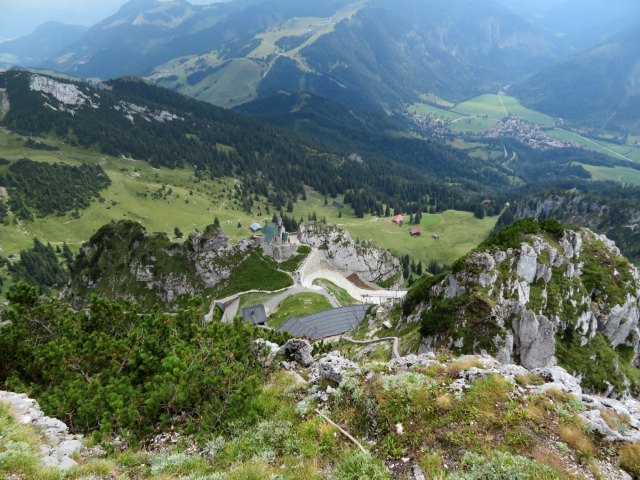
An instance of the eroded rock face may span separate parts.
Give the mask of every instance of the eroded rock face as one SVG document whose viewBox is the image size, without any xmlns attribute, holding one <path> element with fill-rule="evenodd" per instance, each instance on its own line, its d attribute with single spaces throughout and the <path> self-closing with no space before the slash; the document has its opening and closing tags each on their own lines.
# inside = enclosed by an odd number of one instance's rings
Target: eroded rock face
<svg viewBox="0 0 640 480">
<path fill-rule="evenodd" d="M 300 225 L 298 238 L 301 242 L 320 249 L 321 253 L 328 262 L 334 265 L 337 269 L 356 273 L 364 280 L 372 282 L 381 282 L 397 276 L 400 271 L 400 263 L 391 253 L 376 246 L 373 242 L 364 240 L 357 243 L 347 231 L 340 230 L 336 226 L 319 223 L 304 223 Z"/>
<path fill-rule="evenodd" d="M 516 248 L 491 248 L 485 251 L 472 253 L 466 258 L 464 266 L 431 287 L 423 302 L 407 317 L 407 321 L 420 321 L 430 312 L 447 302 L 458 301 L 461 306 L 451 314 L 452 319 L 440 327 L 444 331 L 427 336 L 422 343 L 431 349 L 451 348 L 470 353 L 488 352 L 506 362 L 516 361 L 530 369 L 552 367 L 558 364 L 558 342 L 569 337 L 571 343 L 565 348 L 576 349 L 589 346 L 597 335 L 603 336 L 612 348 L 625 347 L 632 349 L 635 362 L 640 340 L 640 277 L 637 269 L 621 256 L 617 247 L 607 238 L 587 230 L 575 231 L 567 230 L 559 234 L 542 234 L 529 236 Z M 622 395 L 624 391 L 614 391 L 604 384 L 599 387 L 613 395 Z M 611 374 L 624 375 L 619 370 Z"/>
<path fill-rule="evenodd" d="M 66 424 L 57 419 L 45 416 L 36 401 L 22 394 L 0 391 L 0 401 L 10 406 L 20 424 L 27 425 L 31 424 L 41 429 L 49 444 L 41 446 L 41 453 L 44 465 L 68 470 L 77 464 L 71 457 L 83 448 L 83 437 L 79 435 L 71 435 Z"/>
<path fill-rule="evenodd" d="M 254 244 L 249 239 L 232 246 L 223 231 L 212 226 L 201 232 L 193 232 L 184 243 L 174 243 L 164 234 L 149 234 L 139 224 L 129 221 L 121 221 L 104 226 L 82 248 L 73 270 L 71 287 L 62 294 L 73 301 L 79 301 L 93 291 L 136 302 L 141 300 L 132 292 L 152 292 L 157 301 L 173 307 L 186 298 L 198 295 L 229 277 L 234 267 L 244 258 L 243 253 Z"/>
</svg>

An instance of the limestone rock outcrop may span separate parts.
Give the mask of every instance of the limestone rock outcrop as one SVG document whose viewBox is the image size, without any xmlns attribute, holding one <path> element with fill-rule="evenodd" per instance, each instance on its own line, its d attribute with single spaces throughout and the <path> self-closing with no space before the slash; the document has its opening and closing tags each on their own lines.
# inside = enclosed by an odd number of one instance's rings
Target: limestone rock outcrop
<svg viewBox="0 0 640 480">
<path fill-rule="evenodd" d="M 319 249 L 325 260 L 338 269 L 343 271 L 354 272 L 362 279 L 369 282 L 382 282 L 398 277 L 400 270 L 400 262 L 388 251 L 380 248 L 374 243 L 368 240 L 355 241 L 348 232 L 340 229 L 336 226 L 313 222 L 305 222 L 300 225 L 298 237 L 299 241 Z"/>
<path fill-rule="evenodd" d="M 280 352 L 286 360 L 294 361 L 303 367 L 307 367 L 313 364 L 314 362 L 312 355 L 313 348 L 308 340 L 302 339 L 290 339 L 281 347 Z"/>
<path fill-rule="evenodd" d="M 634 369 L 637 365 L 640 337 L 640 276 L 636 267 L 623 258 L 613 242 L 588 230 L 565 230 L 526 235 L 514 246 L 491 245 L 471 254 L 456 266 L 453 272 L 436 281 L 426 290 L 410 292 L 411 311 L 405 311 L 406 321 L 422 321 L 424 335 L 423 348 L 434 351 L 440 348 L 449 348 L 462 353 L 490 353 L 506 363 L 517 362 L 529 369 L 548 368 L 562 364 L 578 375 L 584 374 L 584 364 L 609 358 L 612 379 L 586 378 L 587 388 L 617 396 L 636 390 L 638 386 L 630 386 L 622 364 Z M 628 352 L 623 359 L 619 352 Z"/>
<path fill-rule="evenodd" d="M 121 221 L 105 225 L 83 246 L 72 270 L 70 287 L 63 292 L 63 296 L 77 304 L 94 292 L 142 303 L 146 301 L 162 303 L 171 308 L 187 298 L 203 293 L 229 277 L 234 267 L 245 258 L 243 254 L 254 244 L 250 239 L 233 246 L 222 230 L 213 226 L 208 227 L 202 232 L 193 232 L 184 243 L 174 243 L 163 233 L 147 233 L 140 224 L 130 221 Z"/>
<path fill-rule="evenodd" d="M 40 447 L 42 457 L 44 465 L 64 469 L 72 468 L 78 463 L 71 457 L 83 448 L 83 437 L 79 435 L 71 435 L 66 424 L 59 420 L 44 415 L 36 400 L 30 399 L 27 395 L 4 391 L 0 391 L 0 402 L 9 405 L 19 423 L 25 425 L 33 425 L 41 430 L 48 443 Z"/>
</svg>

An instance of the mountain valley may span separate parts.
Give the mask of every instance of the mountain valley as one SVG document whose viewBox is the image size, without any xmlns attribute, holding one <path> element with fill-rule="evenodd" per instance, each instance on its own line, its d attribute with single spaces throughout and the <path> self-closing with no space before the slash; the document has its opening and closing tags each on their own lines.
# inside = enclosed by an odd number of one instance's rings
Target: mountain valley
<svg viewBox="0 0 640 480">
<path fill-rule="evenodd" d="M 193 0 L 106 0 L 114 13 L 104 18 L 88 17 L 82 26 L 68 24 L 54 11 L 67 11 L 69 23 L 81 17 L 68 2 L 41 1 L 39 13 L 50 12 L 50 20 L 22 37 L 0 41 L 0 477 L 9 479 L 78 480 L 148 479 L 169 480 L 345 480 L 640 479 L 640 123 L 638 97 L 638 4 L 630 0 L 403 0 Z M 7 18 L 25 18 L 8 8 Z"/>
</svg>

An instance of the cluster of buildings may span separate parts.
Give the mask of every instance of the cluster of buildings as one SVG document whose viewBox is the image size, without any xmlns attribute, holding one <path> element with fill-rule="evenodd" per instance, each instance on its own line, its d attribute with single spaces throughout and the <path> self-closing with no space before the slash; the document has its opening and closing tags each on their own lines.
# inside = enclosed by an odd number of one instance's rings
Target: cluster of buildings
<svg viewBox="0 0 640 480">
<path fill-rule="evenodd" d="M 415 125 L 420 129 L 427 132 L 431 135 L 437 138 L 444 139 L 450 138 L 452 135 L 451 129 L 449 127 L 450 121 L 446 119 L 433 114 L 419 114 L 415 113 L 411 117 Z"/>
<path fill-rule="evenodd" d="M 268 222 L 263 226 L 258 223 L 254 223 L 248 226 L 262 247 L 263 253 L 279 262 L 286 260 L 296 253 L 297 249 L 297 245 L 291 242 L 290 233 L 286 231 L 281 218 L 277 218 L 277 222 Z"/>
<path fill-rule="evenodd" d="M 499 122 L 492 128 L 485 132 L 485 136 L 489 138 L 513 138 L 534 149 L 541 150 L 545 150 L 551 148 L 563 148 L 574 147 L 581 148 L 581 145 L 575 142 L 549 137 L 541 127 L 537 125 L 515 116 L 509 116 L 508 118 Z"/>
</svg>

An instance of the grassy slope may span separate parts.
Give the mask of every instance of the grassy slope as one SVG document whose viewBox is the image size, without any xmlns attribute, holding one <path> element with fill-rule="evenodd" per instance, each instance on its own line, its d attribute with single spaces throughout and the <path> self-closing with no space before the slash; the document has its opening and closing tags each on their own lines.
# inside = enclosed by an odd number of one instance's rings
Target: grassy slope
<svg viewBox="0 0 640 480">
<path fill-rule="evenodd" d="M 100 162 L 112 180 L 112 186 L 103 193 L 105 203 L 94 202 L 89 209 L 82 211 L 79 219 L 73 219 L 70 214 L 62 217 L 49 217 L 21 225 L 0 226 L 0 235 L 3 240 L 0 249 L 0 254 L 6 256 L 31 245 L 33 235 L 57 243 L 65 242 L 76 247 L 85 241 L 101 226 L 113 219 L 127 218 L 142 222 L 149 231 L 164 231 L 173 236 L 176 225 L 186 234 L 196 228 L 202 229 L 213 222 L 217 215 L 225 231 L 232 239 L 238 240 L 248 235 L 247 225 L 256 219 L 245 214 L 226 196 L 232 187 L 232 180 L 195 182 L 194 171 L 187 170 L 154 169 L 144 162 L 113 158 L 102 155 L 95 151 L 90 151 L 64 146 L 60 152 L 46 152 L 33 150 L 23 147 L 17 136 L 0 131 L 0 156 L 14 161 L 25 156 L 37 161 L 51 162 L 62 161 L 73 164 Z M 162 188 L 165 183 L 173 191 L 166 199 L 153 199 L 151 194 Z M 239 230 L 235 228 L 239 220 L 245 227 Z"/>
<path fill-rule="evenodd" d="M 634 169 L 623 167 L 617 167 L 595 166 L 579 164 L 584 168 L 591 173 L 593 179 L 600 181 L 611 181 L 623 183 L 625 184 L 640 185 L 640 171 Z"/>
<path fill-rule="evenodd" d="M 224 286 L 216 292 L 216 298 L 225 298 L 236 293 L 252 290 L 257 290 L 276 291 L 293 285 L 293 280 L 287 273 L 277 270 L 277 265 L 272 259 L 264 257 L 254 250 L 252 250 L 244 261 L 234 268 L 230 276 L 226 281 Z"/>
<path fill-rule="evenodd" d="M 336 300 L 340 306 L 348 306 L 361 303 L 355 299 L 344 289 L 338 286 L 332 282 L 328 280 L 324 279 L 316 279 L 313 283 L 322 287 L 326 289 Z"/>
<path fill-rule="evenodd" d="M 269 318 L 268 325 L 274 328 L 278 327 L 291 317 L 300 317 L 323 311 L 332 309 L 333 308 L 326 298 L 322 295 L 310 293 L 303 293 L 288 297 L 279 304 L 278 309 Z"/>
<path fill-rule="evenodd" d="M 343 217 L 339 219 L 337 207 L 324 206 L 324 198 L 312 192 L 308 192 L 306 201 L 300 201 L 296 204 L 293 215 L 297 220 L 301 216 L 306 219 L 308 213 L 315 211 L 319 218 L 325 217 L 329 223 L 334 223 L 349 231 L 354 238 L 371 239 L 398 256 L 407 254 L 412 258 L 425 264 L 432 260 L 436 260 L 441 263 L 451 263 L 472 249 L 489 234 L 496 222 L 496 218 L 477 219 L 470 212 L 446 211 L 440 214 L 425 214 L 420 225 L 423 232 L 421 237 L 416 238 L 409 236 L 409 230 L 413 225 L 405 225 L 401 227 L 391 223 L 390 218 L 381 218 L 368 216 L 363 219 L 354 218 L 352 209 L 347 205 L 343 210 Z M 440 234 L 440 240 L 435 240 L 431 237 L 434 232 Z"/>
<path fill-rule="evenodd" d="M 302 49 L 312 44 L 323 36 L 332 32 L 338 23 L 353 16 L 361 7 L 364 2 L 359 1 L 348 5 L 337 11 L 330 18 L 306 17 L 295 17 L 254 37 L 260 42 L 253 51 L 240 58 L 233 58 L 224 65 L 221 52 L 212 52 L 183 59 L 171 61 L 157 68 L 154 78 L 173 77 L 170 81 L 165 80 L 160 82 L 163 86 L 177 89 L 182 93 L 207 102 L 227 108 L 239 105 L 255 99 L 261 81 L 280 54 L 296 59 L 304 66 L 305 60 L 300 53 Z M 207 67 L 219 67 L 196 85 L 190 85 L 187 79 L 190 73 Z M 279 40 L 286 37 L 308 37 L 298 45 L 286 51 L 275 45 Z"/>
<path fill-rule="evenodd" d="M 65 242 L 76 249 L 100 227 L 113 219 L 129 219 L 140 221 L 150 232 L 163 231 L 173 236 L 176 225 L 186 234 L 196 228 L 201 229 L 213 222 L 214 217 L 218 217 L 225 232 L 235 242 L 250 235 L 247 226 L 254 221 L 261 222 L 271 218 L 273 211 L 268 214 L 262 204 L 262 216 L 257 216 L 257 205 L 253 215 L 247 215 L 234 200 L 228 198 L 233 188 L 233 179 L 207 180 L 196 183 L 193 170 L 154 169 L 144 162 L 108 157 L 97 152 L 63 145 L 60 152 L 47 152 L 25 148 L 19 136 L 0 130 L 0 156 L 14 161 L 25 156 L 37 161 L 51 162 L 62 161 L 72 164 L 88 163 L 100 161 L 112 180 L 112 186 L 103 193 L 104 203 L 95 202 L 76 219 L 69 215 L 39 219 L 35 222 L 18 225 L 0 225 L 0 256 L 8 256 L 31 246 L 34 235 L 53 244 Z M 297 219 L 315 211 L 318 216 L 349 230 L 355 238 L 372 239 L 399 256 L 406 254 L 425 263 L 432 259 L 449 263 L 467 252 L 485 238 L 494 226 L 495 219 L 476 220 L 471 213 L 449 211 L 439 215 L 424 215 L 422 225 L 425 232 L 422 238 L 411 238 L 408 233 L 409 225 L 402 228 L 393 225 L 385 218 L 366 217 L 362 219 L 355 218 L 351 207 L 343 209 L 343 218 L 339 218 L 336 207 L 324 206 L 324 198 L 309 190 L 306 201 L 297 202 L 292 216 Z M 153 199 L 151 195 L 165 185 L 173 191 L 164 199 Z M 431 232 L 438 232 L 442 239 L 436 242 L 431 237 Z M 243 228 L 237 229 L 238 221 Z"/>
<path fill-rule="evenodd" d="M 640 148 L 633 145 L 634 139 L 630 137 L 628 145 L 622 145 L 601 140 L 593 140 L 565 130 L 556 129 L 548 133 L 548 135 L 554 137 L 564 140 L 573 141 L 590 149 L 607 154 L 617 159 L 625 159 L 640 162 Z"/>
<path fill-rule="evenodd" d="M 0 473 L 9 473 L 10 477 L 67 480 L 94 478 L 129 478 L 163 480 L 182 478 L 221 478 L 232 480 L 261 479 L 276 476 L 285 480 L 330 478 L 334 480 L 363 479 L 390 480 L 391 476 L 382 466 L 385 459 L 400 465 L 402 456 L 409 456 L 421 466 L 427 478 L 441 479 L 516 478 L 534 478 L 542 480 L 579 479 L 588 471 L 600 474 L 593 459 L 609 458 L 637 474 L 639 466 L 637 445 L 627 445 L 604 448 L 593 433 L 586 430 L 577 415 L 585 407 L 580 401 L 556 391 L 541 396 L 519 390 L 494 375 L 474 381 L 469 391 L 454 396 L 448 388 L 461 372 L 477 365 L 475 360 L 455 360 L 442 367 L 410 372 L 397 372 L 372 362 L 369 376 L 352 374 L 332 399 L 330 417 L 367 446 L 372 456 L 357 455 L 353 445 L 331 425 L 312 412 L 317 403 L 304 398 L 310 393 L 286 372 L 280 371 L 271 376 L 254 400 L 259 416 L 254 424 L 249 420 L 223 439 L 216 431 L 202 437 L 203 455 L 186 452 L 184 442 L 162 453 L 131 449 L 107 453 L 103 459 L 80 460 L 80 465 L 65 474 L 40 467 L 37 451 L 41 441 L 31 427 L 18 427 L 0 405 Z M 406 433 L 398 436 L 395 428 L 400 422 Z M 610 421 L 619 423 L 622 430 L 624 420 L 613 416 Z M 536 377 L 517 379 L 535 383 Z"/>
</svg>

